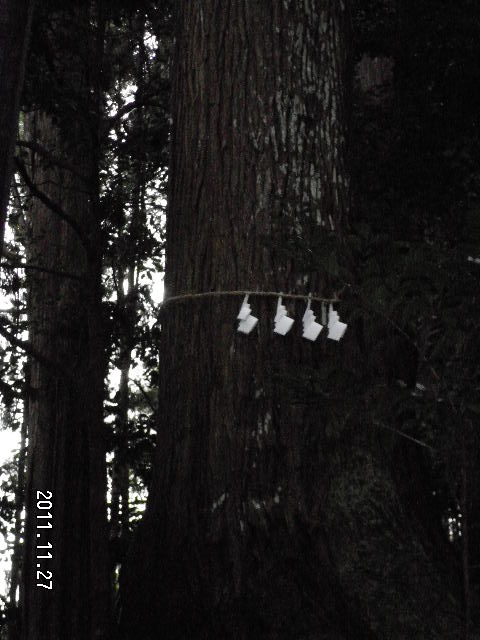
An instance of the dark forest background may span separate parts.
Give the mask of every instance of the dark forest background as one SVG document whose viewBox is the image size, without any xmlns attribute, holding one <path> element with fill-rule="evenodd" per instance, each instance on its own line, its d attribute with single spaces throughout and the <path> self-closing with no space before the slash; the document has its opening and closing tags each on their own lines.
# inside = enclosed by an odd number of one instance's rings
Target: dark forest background
<svg viewBox="0 0 480 640">
<path fill-rule="evenodd" d="M 471 0 L 350 0 L 345 30 L 346 162 L 351 180 L 349 211 L 340 234 L 311 228 L 301 235 L 285 231 L 275 256 L 322 275 L 323 295 L 337 297 L 348 329 L 344 340 L 320 352 L 323 356 L 276 372 L 292 406 L 314 408 L 323 427 L 319 443 L 309 430 L 306 451 L 323 450 L 317 458 L 306 454 L 297 461 L 308 482 L 327 458 L 329 479 L 322 490 L 322 533 L 287 522 L 288 535 L 270 535 L 277 526 L 276 514 L 246 516 L 255 543 L 248 569 L 264 585 L 235 600 L 215 582 L 229 562 L 225 539 L 212 533 L 218 560 L 194 558 L 191 567 L 204 566 L 215 587 L 201 605 L 195 600 L 196 576 L 182 583 L 167 561 L 155 559 L 153 532 L 161 516 L 154 501 L 140 531 L 155 459 L 165 462 L 169 452 L 155 453 L 158 432 L 172 399 L 164 391 L 163 322 L 159 315 L 172 135 L 172 67 L 176 14 L 183 2 L 99 0 L 84 3 L 46 0 L 35 4 L 24 70 L 0 63 L 1 74 L 23 77 L 6 231 L 1 260 L 0 383 L 3 428 L 19 433 L 19 450 L 1 469 L 0 531 L 9 542 L 11 565 L 7 591 L 1 598 L 0 637 L 8 640 L 116 637 L 160 637 L 450 639 L 480 639 L 480 310 L 480 6 Z M 54 490 L 54 546 L 63 562 L 53 566 L 60 595 L 41 593 L 28 581 L 34 489 Z M 318 581 L 314 569 L 292 569 L 318 533 L 327 557 Z M 184 613 L 137 613 L 154 607 L 170 591 L 177 593 L 169 605 Z M 300 613 L 283 632 L 274 621 L 297 607 Z M 0 17 L 13 16 L 23 3 L 0 1 Z M 293 550 L 281 572 L 275 560 Z M 106 503 L 107 529 L 102 528 L 102 497 Z M 46 448 L 33 452 L 33 433 Z M 190 560 L 187 544 L 174 549 Z M 209 503 L 199 487 L 196 500 Z M 155 578 L 145 578 L 150 561 Z M 342 616 L 356 621 L 342 627 Z M 147 559 L 136 561 L 140 547 Z M 283 588 L 292 579 L 298 589 Z"/>
</svg>

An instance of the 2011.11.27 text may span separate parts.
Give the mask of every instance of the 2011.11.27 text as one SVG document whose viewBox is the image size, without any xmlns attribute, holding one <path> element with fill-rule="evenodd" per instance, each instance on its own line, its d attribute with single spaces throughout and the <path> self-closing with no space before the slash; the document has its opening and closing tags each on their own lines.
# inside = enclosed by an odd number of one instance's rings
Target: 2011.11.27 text
<svg viewBox="0 0 480 640">
<path fill-rule="evenodd" d="M 36 537 L 37 538 L 36 551 L 36 573 L 37 587 L 40 587 L 51 590 L 53 587 L 53 572 L 47 569 L 49 560 L 53 559 L 53 546 L 50 540 L 46 540 L 53 527 L 53 519 L 52 515 L 53 507 L 51 491 L 37 491 Z"/>
</svg>

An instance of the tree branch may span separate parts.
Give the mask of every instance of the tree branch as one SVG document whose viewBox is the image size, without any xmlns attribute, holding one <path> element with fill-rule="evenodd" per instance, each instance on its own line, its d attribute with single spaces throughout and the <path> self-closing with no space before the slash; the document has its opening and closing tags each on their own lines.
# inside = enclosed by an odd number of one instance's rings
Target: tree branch
<svg viewBox="0 0 480 640">
<path fill-rule="evenodd" d="M 138 387 L 142 394 L 144 398 L 152 410 L 153 414 L 156 414 L 157 410 L 157 408 L 155 407 L 147 393 L 139 382 L 134 379 L 133 378 L 133 383 Z"/>
<path fill-rule="evenodd" d="M 15 161 L 17 169 L 30 191 L 32 195 L 39 199 L 43 204 L 60 218 L 69 224 L 71 227 L 77 234 L 82 244 L 89 255 L 91 254 L 91 247 L 88 239 L 82 228 L 75 219 L 64 211 L 62 207 L 55 202 L 35 185 L 29 175 L 23 162 L 16 156 Z"/>
<path fill-rule="evenodd" d="M 37 153 L 48 160 L 53 164 L 60 168 L 65 169 L 81 179 L 83 182 L 88 183 L 88 178 L 79 172 L 73 165 L 53 154 L 41 144 L 32 141 L 20 140 L 16 141 L 17 146 L 27 148 Z"/>
<path fill-rule="evenodd" d="M 158 102 L 153 101 L 146 99 L 142 99 L 140 100 L 135 100 L 131 102 L 126 104 L 122 107 L 118 109 L 116 113 L 105 120 L 105 130 L 107 131 L 117 123 L 121 118 L 129 113 L 133 110 L 137 108 L 146 107 L 155 107 L 163 109 L 166 111 L 165 106 Z"/>
<path fill-rule="evenodd" d="M 16 307 L 10 307 L 12 308 L 8 308 L 0 309 L 0 314 L 21 315 L 26 315 L 27 313 L 26 309 L 23 310 L 23 311 Z"/>
<path fill-rule="evenodd" d="M 29 264 L 20 262 L 1 262 L 0 267 L 4 269 L 14 269 L 19 268 L 27 270 L 31 270 L 36 271 L 67 278 L 73 279 L 78 281 L 82 281 L 82 276 L 74 273 L 58 270 L 51 269 L 44 267 Z"/>
<path fill-rule="evenodd" d="M 35 359 L 36 361 L 50 369 L 53 372 L 71 381 L 73 378 L 70 372 L 66 370 L 60 365 L 49 358 L 40 352 L 37 351 L 30 342 L 21 340 L 12 333 L 3 327 L 0 322 L 0 335 L 8 341 L 12 345 L 24 351 L 28 355 Z"/>
</svg>

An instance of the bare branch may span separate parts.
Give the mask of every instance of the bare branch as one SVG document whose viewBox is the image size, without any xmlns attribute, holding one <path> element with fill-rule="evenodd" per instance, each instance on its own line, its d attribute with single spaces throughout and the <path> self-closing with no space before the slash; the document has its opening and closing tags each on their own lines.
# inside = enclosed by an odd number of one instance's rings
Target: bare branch
<svg viewBox="0 0 480 640">
<path fill-rule="evenodd" d="M 22 340 L 18 338 L 12 333 L 3 327 L 0 322 L 0 335 L 8 341 L 12 345 L 22 350 L 41 364 L 49 368 L 52 372 L 57 374 L 57 375 L 69 380 L 73 380 L 71 373 L 63 368 L 62 366 L 36 350 L 33 346 L 31 342 Z"/>
<path fill-rule="evenodd" d="M 107 131 L 117 123 L 121 118 L 137 108 L 146 107 L 148 106 L 153 107 L 161 108 L 165 110 L 165 106 L 158 102 L 153 101 L 146 99 L 139 100 L 135 100 L 131 102 L 126 104 L 122 107 L 118 109 L 116 113 L 105 120 L 105 128 Z"/>
<path fill-rule="evenodd" d="M 27 270 L 31 270 L 36 271 L 67 278 L 73 279 L 78 281 L 82 281 L 82 276 L 78 274 L 73 273 L 60 270 L 50 269 L 48 268 L 21 262 L 1 262 L 0 267 L 4 269 L 14 269 L 19 268 Z"/>
<path fill-rule="evenodd" d="M 29 175 L 23 162 L 16 156 L 15 161 L 17 169 L 30 191 L 32 195 L 39 199 L 43 204 L 60 218 L 69 224 L 71 227 L 77 234 L 82 244 L 89 255 L 91 254 L 91 247 L 88 239 L 82 228 L 75 219 L 64 211 L 62 207 L 55 202 L 35 185 Z"/>
<path fill-rule="evenodd" d="M 134 379 L 133 378 L 133 383 L 138 387 L 144 398 L 150 407 L 153 413 L 155 414 L 157 410 L 157 408 L 155 407 L 147 393 L 139 382 Z"/>
<path fill-rule="evenodd" d="M 24 309 L 23 311 L 18 308 L 14 307 L 10 307 L 12 308 L 8 308 L 0 309 L 0 314 L 21 315 L 26 315 L 28 310 Z"/>
<path fill-rule="evenodd" d="M 17 146 L 27 148 L 37 153 L 53 164 L 60 168 L 65 169 L 81 179 L 83 182 L 88 183 L 88 178 L 80 172 L 72 165 L 65 160 L 60 158 L 51 152 L 42 145 L 33 141 L 17 140 Z"/>
</svg>

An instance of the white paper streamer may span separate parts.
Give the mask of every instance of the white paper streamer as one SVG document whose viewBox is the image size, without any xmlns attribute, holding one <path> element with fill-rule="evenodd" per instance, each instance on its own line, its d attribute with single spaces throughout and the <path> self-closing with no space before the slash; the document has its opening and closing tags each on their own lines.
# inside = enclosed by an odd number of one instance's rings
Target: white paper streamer
<svg viewBox="0 0 480 640">
<path fill-rule="evenodd" d="M 251 313 L 251 308 L 248 302 L 248 293 L 244 299 L 239 312 L 237 316 L 239 323 L 237 330 L 242 333 L 249 334 L 254 328 L 258 322 L 258 318 L 254 317 Z"/>
<path fill-rule="evenodd" d="M 282 298 L 281 296 L 278 298 L 276 315 L 274 321 L 275 325 L 274 332 L 280 335 L 286 335 L 293 325 L 294 323 L 294 319 L 288 317 L 287 314 L 286 307 L 282 303 Z"/>
<path fill-rule="evenodd" d="M 303 324 L 303 332 L 302 336 L 306 339 L 311 341 L 315 341 L 318 337 L 323 328 L 321 324 L 316 322 L 316 316 L 310 308 L 311 301 L 309 298 L 307 305 L 307 307 L 302 320 Z"/>
</svg>

